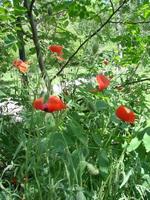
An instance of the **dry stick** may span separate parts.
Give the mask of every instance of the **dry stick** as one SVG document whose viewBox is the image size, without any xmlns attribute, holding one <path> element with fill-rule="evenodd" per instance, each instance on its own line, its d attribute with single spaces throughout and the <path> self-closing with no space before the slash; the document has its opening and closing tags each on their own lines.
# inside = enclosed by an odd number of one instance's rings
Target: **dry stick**
<svg viewBox="0 0 150 200">
<path fill-rule="evenodd" d="M 44 62 L 40 46 L 40 44 L 38 36 L 36 23 L 33 16 L 32 11 L 33 5 L 35 1 L 36 0 L 32 0 L 31 4 L 29 4 L 28 0 L 24 0 L 24 4 L 27 10 L 27 12 L 29 20 L 31 27 L 33 37 L 33 41 L 35 46 L 37 57 L 42 76 L 45 82 L 47 89 L 50 90 L 50 84 L 48 80 L 48 77 L 45 70 Z"/>
<path fill-rule="evenodd" d="M 112 13 L 106 21 L 102 24 L 100 28 L 99 28 L 92 34 L 86 39 L 85 40 L 77 49 L 69 58 L 67 61 L 56 74 L 56 75 L 53 76 L 50 80 L 51 83 L 64 69 L 72 59 L 78 52 L 81 48 L 83 46 L 94 36 L 98 34 L 97 33 L 101 31 L 105 25 L 109 23 L 110 20 L 121 8 L 128 0 L 124 0 L 122 4 Z"/>
</svg>

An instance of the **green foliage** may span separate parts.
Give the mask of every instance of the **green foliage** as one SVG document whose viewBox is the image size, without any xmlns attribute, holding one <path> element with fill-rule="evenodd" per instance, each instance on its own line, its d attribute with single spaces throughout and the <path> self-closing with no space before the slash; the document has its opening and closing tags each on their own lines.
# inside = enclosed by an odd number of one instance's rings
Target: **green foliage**
<svg viewBox="0 0 150 200">
<path fill-rule="evenodd" d="M 66 110 L 54 113 L 49 113 L 33 110 L 32 103 L 34 99 L 42 96 L 45 84 L 40 71 L 32 34 L 26 11 L 23 5 L 23 1 L 9 1 L 1 0 L 0 5 L 0 94 L 1 103 L 11 99 L 24 107 L 20 114 L 23 121 L 16 122 L 11 115 L 4 115 L 4 111 L 0 111 L 0 169 L 1 173 L 0 186 L 0 199 L 17 200 L 17 199 L 36 200 L 121 200 L 129 199 L 144 200 L 150 199 L 150 111 L 149 94 L 150 86 L 148 81 L 141 81 L 141 79 L 148 79 L 150 74 L 149 49 L 149 5 L 148 1 L 130 1 L 108 22 L 105 27 L 85 44 L 69 63 L 61 74 L 52 81 L 52 85 L 58 82 L 62 84 L 72 82 L 73 84 L 65 88 L 61 95 L 68 106 Z M 32 14 L 37 25 L 38 35 L 46 72 L 50 79 L 57 73 L 64 63 L 54 58 L 48 48 L 50 44 L 64 45 L 63 56 L 66 61 L 85 40 L 90 35 L 108 19 L 112 12 L 112 6 L 109 1 L 96 0 L 70 1 L 39 0 L 34 2 Z M 119 120 L 115 115 L 116 108 L 121 104 L 125 105 L 133 110 L 136 114 L 136 121 L 133 126 Z M 21 74 L 12 64 L 15 59 L 19 58 L 19 49 L 24 44 L 27 59 L 29 63 L 29 72 L 25 75 Z M 96 87 L 96 79 L 92 82 L 91 78 L 104 71 L 107 76 L 113 76 L 110 86 L 102 92 L 92 92 Z M 88 82 L 77 86 L 73 82 L 79 78 L 86 78 Z M 18 31 L 23 34 L 23 42 L 18 37 Z M 115 10 L 119 5 L 119 1 L 115 0 L 114 4 Z M 18 17 L 21 22 L 22 29 L 18 27 Z M 106 65 L 102 62 L 106 59 L 110 62 Z M 29 83 L 24 82 L 26 76 Z M 48 97 L 49 93 L 44 95 Z"/>
</svg>

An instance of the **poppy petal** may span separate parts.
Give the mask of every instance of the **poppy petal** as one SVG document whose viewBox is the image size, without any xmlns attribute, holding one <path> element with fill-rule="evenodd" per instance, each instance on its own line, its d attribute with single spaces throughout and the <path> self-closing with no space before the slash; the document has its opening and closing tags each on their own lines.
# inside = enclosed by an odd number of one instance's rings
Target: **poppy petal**
<svg viewBox="0 0 150 200">
<path fill-rule="evenodd" d="M 130 123 L 134 123 L 135 121 L 135 113 L 123 105 L 122 105 L 118 107 L 116 111 L 116 116 L 123 121 Z"/>
<path fill-rule="evenodd" d="M 63 46 L 57 45 L 52 45 L 47 48 L 53 53 L 57 53 L 57 55 L 62 55 L 63 54 L 62 49 L 63 51 Z"/>
<path fill-rule="evenodd" d="M 61 61 L 64 61 L 65 59 L 59 56 L 56 56 L 57 59 Z"/>
<path fill-rule="evenodd" d="M 48 110 L 49 112 L 53 112 L 65 109 L 66 108 L 68 107 L 64 104 L 64 103 L 59 97 L 55 96 L 51 96 L 50 98 L 49 96 L 48 105 Z"/>
<path fill-rule="evenodd" d="M 110 80 L 107 79 L 107 77 L 101 74 L 102 75 L 98 75 L 97 74 L 96 79 L 98 83 L 99 91 L 102 91 L 108 87 L 110 83 Z"/>
<path fill-rule="evenodd" d="M 44 100 L 41 96 L 41 98 L 35 99 L 33 102 L 33 107 L 37 110 L 44 110 L 45 109 L 44 104 Z"/>
<path fill-rule="evenodd" d="M 25 73 L 28 71 L 28 65 L 20 59 L 16 60 L 13 62 L 13 64 L 17 69 L 19 69 L 20 72 Z"/>
</svg>

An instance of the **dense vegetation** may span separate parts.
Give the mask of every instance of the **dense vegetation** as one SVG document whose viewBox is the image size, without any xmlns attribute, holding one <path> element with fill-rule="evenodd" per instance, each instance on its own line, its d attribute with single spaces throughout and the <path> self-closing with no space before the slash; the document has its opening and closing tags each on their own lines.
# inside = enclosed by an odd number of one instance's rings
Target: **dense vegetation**
<svg viewBox="0 0 150 200">
<path fill-rule="evenodd" d="M 149 34 L 150 28 L 150 13 L 149 0 L 84 0 L 80 1 L 70 0 L 0 0 L 0 137 L 0 169 L 1 173 L 0 186 L 0 200 L 112 200 L 150 200 L 150 74 L 150 48 L 149 44 L 150 38 Z"/>
</svg>

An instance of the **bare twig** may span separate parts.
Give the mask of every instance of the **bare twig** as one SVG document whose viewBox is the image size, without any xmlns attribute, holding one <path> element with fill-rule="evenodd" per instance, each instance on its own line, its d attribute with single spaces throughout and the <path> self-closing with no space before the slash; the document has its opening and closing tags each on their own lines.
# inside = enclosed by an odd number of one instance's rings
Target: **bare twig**
<svg viewBox="0 0 150 200">
<path fill-rule="evenodd" d="M 106 24 L 108 24 L 112 17 L 122 8 L 125 3 L 127 3 L 128 0 L 124 0 L 120 6 L 115 10 L 103 24 L 92 34 L 87 37 L 81 44 L 77 49 L 69 58 L 65 64 L 63 65 L 62 66 L 58 72 L 51 78 L 50 82 L 54 80 L 64 69 L 68 64 L 74 57 L 78 52 L 89 40 L 100 32 Z"/>
<path fill-rule="evenodd" d="M 115 10 L 112 0 L 110 0 L 110 2 L 112 9 L 112 10 L 114 14 Z"/>
</svg>

